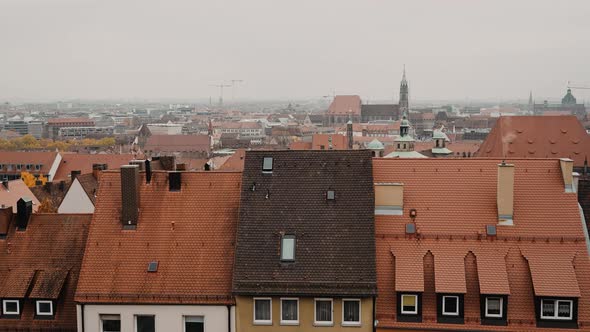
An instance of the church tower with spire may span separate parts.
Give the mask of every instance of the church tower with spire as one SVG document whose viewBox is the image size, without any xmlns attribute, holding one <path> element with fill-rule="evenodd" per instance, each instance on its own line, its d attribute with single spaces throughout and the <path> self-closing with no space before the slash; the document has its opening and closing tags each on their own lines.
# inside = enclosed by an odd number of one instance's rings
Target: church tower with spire
<svg viewBox="0 0 590 332">
<path fill-rule="evenodd" d="M 409 92 L 408 83 L 406 79 L 406 75 L 405 66 L 404 64 L 403 76 L 400 85 L 399 105 L 400 115 L 403 117 L 405 114 L 407 117 L 409 110 Z"/>
</svg>

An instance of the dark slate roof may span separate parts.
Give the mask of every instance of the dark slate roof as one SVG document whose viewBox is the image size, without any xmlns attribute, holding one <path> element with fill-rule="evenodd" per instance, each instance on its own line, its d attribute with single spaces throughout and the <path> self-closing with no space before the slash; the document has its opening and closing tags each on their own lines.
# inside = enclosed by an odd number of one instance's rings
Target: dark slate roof
<svg viewBox="0 0 590 332">
<path fill-rule="evenodd" d="M 371 155 L 370 151 L 360 150 L 346 151 L 246 151 L 240 208 L 233 288 L 235 294 L 287 294 L 305 296 L 325 295 L 338 296 L 370 296 L 376 293 L 374 224 L 374 199 Z M 296 235 L 295 261 L 291 263 L 280 263 L 280 240 L 282 234 Z M 273 157 L 273 174 L 262 174 L 263 157 Z M 326 201 L 327 190 L 335 190 L 336 200 Z"/>
<path fill-rule="evenodd" d="M 361 107 L 361 116 L 399 116 L 399 105 L 395 104 L 363 104 Z"/>
</svg>

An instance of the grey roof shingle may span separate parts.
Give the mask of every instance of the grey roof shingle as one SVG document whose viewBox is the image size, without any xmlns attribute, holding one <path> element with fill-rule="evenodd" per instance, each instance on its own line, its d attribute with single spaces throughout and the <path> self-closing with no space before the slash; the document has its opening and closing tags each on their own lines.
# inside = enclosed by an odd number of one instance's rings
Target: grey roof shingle
<svg viewBox="0 0 590 332">
<path fill-rule="evenodd" d="M 233 288 L 235 294 L 291 294 L 295 295 L 370 296 L 376 292 L 374 221 L 374 200 L 371 152 L 352 151 L 246 151 L 242 187 Z M 280 263 L 280 240 L 282 234 L 294 234 L 296 238 L 295 262 L 290 263 Z M 273 174 L 262 174 L 263 157 L 273 157 Z M 327 190 L 334 190 L 336 199 L 332 201 L 326 200 Z"/>
</svg>

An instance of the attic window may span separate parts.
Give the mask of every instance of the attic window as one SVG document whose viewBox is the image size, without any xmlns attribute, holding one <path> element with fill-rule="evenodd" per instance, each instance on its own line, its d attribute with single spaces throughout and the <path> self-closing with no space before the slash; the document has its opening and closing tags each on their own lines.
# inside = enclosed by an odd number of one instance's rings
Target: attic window
<svg viewBox="0 0 590 332">
<path fill-rule="evenodd" d="M 53 316 L 53 302 L 48 300 L 39 300 L 37 301 L 36 302 L 36 315 L 39 316 Z"/>
<path fill-rule="evenodd" d="M 263 172 L 270 173 L 272 173 L 273 169 L 273 158 L 271 157 L 264 157 L 263 160 Z"/>
<path fill-rule="evenodd" d="M 19 300 L 3 300 L 2 303 L 2 314 L 5 315 L 20 315 L 20 304 Z"/>
<path fill-rule="evenodd" d="M 333 190 L 328 190 L 327 193 L 326 199 L 329 200 L 335 200 L 335 191 Z"/>
<path fill-rule="evenodd" d="M 295 259 L 295 243 L 296 239 L 294 235 L 284 235 L 281 240 L 281 261 L 287 261 L 285 262 L 294 261 Z"/>
<path fill-rule="evenodd" d="M 153 261 L 148 264 L 148 268 L 147 271 L 150 272 L 157 272 L 158 268 L 158 261 Z"/>
</svg>

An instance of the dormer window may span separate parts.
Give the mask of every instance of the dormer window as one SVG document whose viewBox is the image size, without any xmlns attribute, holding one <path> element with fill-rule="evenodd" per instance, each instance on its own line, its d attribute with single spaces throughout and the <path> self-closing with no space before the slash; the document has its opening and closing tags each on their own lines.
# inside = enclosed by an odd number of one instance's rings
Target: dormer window
<svg viewBox="0 0 590 332">
<path fill-rule="evenodd" d="M 443 305 L 442 306 L 442 315 L 447 316 L 459 316 L 459 297 L 457 296 L 443 296 L 442 301 Z"/>
<path fill-rule="evenodd" d="M 53 301 L 45 300 L 40 300 L 36 301 L 36 315 L 45 317 L 54 315 L 53 306 Z"/>
<path fill-rule="evenodd" d="M 573 320 L 573 300 L 543 299 L 541 301 L 541 319 L 552 320 Z"/>
<path fill-rule="evenodd" d="M 20 315 L 20 304 L 19 300 L 3 300 L 2 303 L 2 314 L 6 316 L 11 316 Z"/>
<path fill-rule="evenodd" d="M 284 235 L 281 240 L 281 261 L 287 261 L 285 262 L 294 261 L 295 259 L 295 249 L 296 239 L 294 235 Z"/>
<path fill-rule="evenodd" d="M 272 173 L 273 169 L 273 158 L 271 157 L 264 157 L 263 160 L 263 169 L 262 169 L 264 173 Z"/>
</svg>

